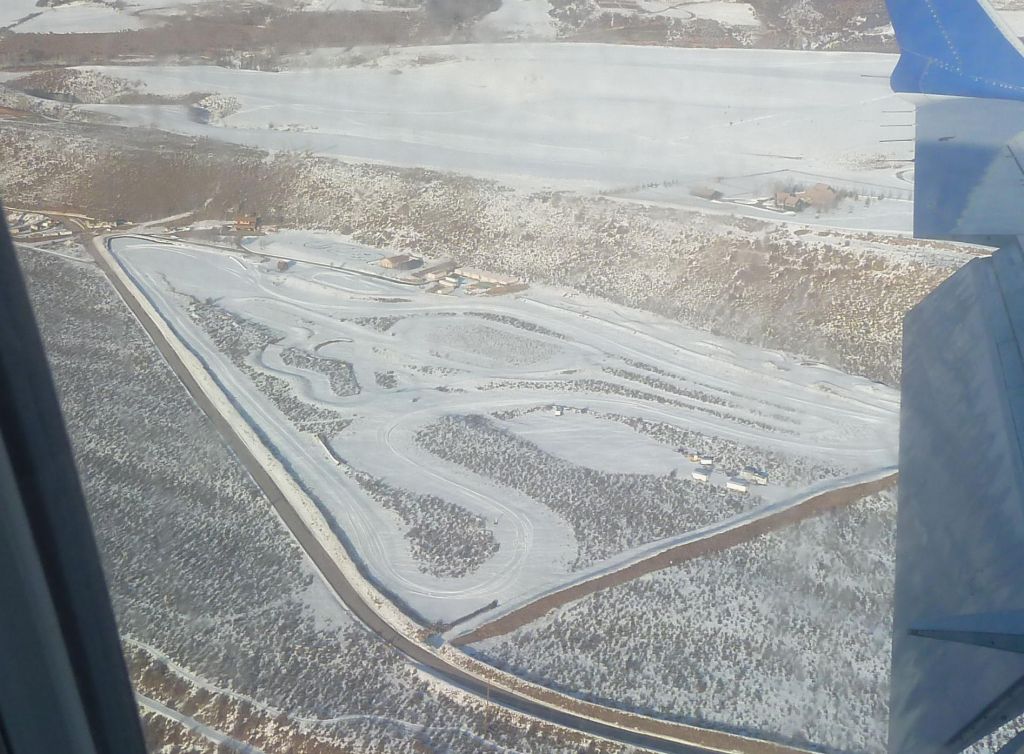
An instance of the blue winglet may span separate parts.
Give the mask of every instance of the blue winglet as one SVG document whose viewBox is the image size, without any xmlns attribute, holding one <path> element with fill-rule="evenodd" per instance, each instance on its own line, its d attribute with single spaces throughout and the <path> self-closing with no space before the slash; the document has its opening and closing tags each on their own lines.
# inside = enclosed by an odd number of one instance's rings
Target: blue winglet
<svg viewBox="0 0 1024 754">
<path fill-rule="evenodd" d="M 891 82 L 893 90 L 898 92 L 1024 100 L 1024 47 L 985 0 L 886 0 L 902 56 L 892 75 Z"/>
</svg>

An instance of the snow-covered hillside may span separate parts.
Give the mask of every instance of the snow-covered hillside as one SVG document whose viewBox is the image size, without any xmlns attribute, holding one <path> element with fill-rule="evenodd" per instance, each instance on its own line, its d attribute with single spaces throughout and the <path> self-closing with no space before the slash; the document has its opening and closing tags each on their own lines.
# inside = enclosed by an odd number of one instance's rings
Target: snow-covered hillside
<svg viewBox="0 0 1024 754">
<path fill-rule="evenodd" d="M 130 123 L 276 150 L 311 151 L 350 160 L 440 169 L 544 187 L 594 190 L 655 201 L 712 206 L 690 194 L 696 184 L 721 184 L 729 197 L 743 200 L 772 194 L 774 182 L 826 182 L 857 194 L 909 198 L 911 187 L 903 159 L 910 155 L 907 143 L 883 141 L 913 134 L 906 115 L 907 105 L 889 92 L 887 77 L 896 59 L 887 55 L 649 48 L 575 44 L 508 44 L 412 48 L 381 58 L 373 65 L 273 73 L 208 67 L 106 67 L 95 69 L 107 75 L 144 81 L 147 94 L 172 96 L 209 91 L 237 98 L 241 108 L 216 122 L 203 122 L 184 106 L 93 105 L 88 107 Z M 816 221 L 869 228 L 910 229 L 910 203 L 905 202 L 823 216 Z M 777 212 L 726 202 L 718 211 L 777 217 Z"/>
</svg>

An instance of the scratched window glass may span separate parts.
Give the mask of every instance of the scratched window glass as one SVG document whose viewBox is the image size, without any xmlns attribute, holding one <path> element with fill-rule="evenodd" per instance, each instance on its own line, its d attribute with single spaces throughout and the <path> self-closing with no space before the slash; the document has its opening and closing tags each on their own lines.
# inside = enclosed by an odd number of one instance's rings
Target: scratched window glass
<svg viewBox="0 0 1024 754">
<path fill-rule="evenodd" d="M 1023 465 L 1016 427 L 1023 362 L 1017 345 L 1024 126 L 1024 4 L 1013 0 L 801 0 L 4 0 L 0 6 L 0 197 L 61 401 L 150 752 L 531 752 L 829 752 L 1016 751 L 1024 702 L 1024 575 L 1018 562 Z"/>
</svg>

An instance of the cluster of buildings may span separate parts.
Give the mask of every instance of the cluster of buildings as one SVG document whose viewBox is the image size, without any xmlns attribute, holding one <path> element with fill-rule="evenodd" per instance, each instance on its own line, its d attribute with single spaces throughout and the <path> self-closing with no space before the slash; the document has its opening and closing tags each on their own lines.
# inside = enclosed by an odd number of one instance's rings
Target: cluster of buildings
<svg viewBox="0 0 1024 754">
<path fill-rule="evenodd" d="M 799 192 L 779 189 L 775 193 L 774 202 L 776 209 L 799 212 L 809 207 L 819 210 L 827 210 L 835 208 L 839 201 L 839 193 L 825 183 L 817 183 L 807 189 Z"/>
<path fill-rule="evenodd" d="M 72 235 L 72 231 L 50 217 L 36 213 L 16 213 L 7 215 L 7 223 L 12 237 L 30 237 L 34 240 L 68 237 Z"/>
<path fill-rule="evenodd" d="M 260 216 L 246 215 L 239 215 L 234 219 L 233 227 L 236 232 L 255 233 L 259 231 L 262 226 L 262 222 Z"/>
<path fill-rule="evenodd" d="M 769 482 L 768 473 L 751 466 L 745 466 L 739 473 L 728 479 L 725 486 L 727 490 L 743 493 L 748 492 L 751 484 L 766 486 Z M 715 458 L 707 454 L 692 452 L 687 453 L 681 450 L 691 462 L 699 465 L 691 473 L 691 477 L 696 481 L 707 483 L 711 483 L 715 468 Z"/>
<path fill-rule="evenodd" d="M 727 199 L 723 191 L 713 185 L 705 184 L 690 186 L 689 195 L 708 201 L 735 201 L 740 204 L 753 204 L 763 208 L 789 212 L 801 212 L 808 209 L 819 211 L 826 211 L 834 209 L 846 194 L 821 181 L 805 189 L 797 189 L 791 185 L 787 188 L 777 186 L 773 196 L 756 198 L 753 202 Z"/>
<path fill-rule="evenodd" d="M 379 264 L 382 268 L 390 270 L 398 270 L 402 271 L 415 269 L 420 267 L 424 264 L 422 258 L 417 257 L 407 254 L 397 254 L 380 260 Z"/>
<path fill-rule="evenodd" d="M 131 224 L 130 221 L 120 218 L 114 221 L 94 219 L 82 219 L 81 221 L 88 230 L 109 231 L 118 228 L 126 227 Z"/>
<path fill-rule="evenodd" d="M 463 266 L 454 261 L 444 261 L 425 266 L 422 258 L 403 253 L 383 258 L 378 262 L 381 268 L 393 271 L 413 271 L 410 276 L 427 284 L 426 292 L 444 295 L 459 289 L 471 295 L 499 295 L 526 290 L 526 285 L 511 277 Z"/>
</svg>

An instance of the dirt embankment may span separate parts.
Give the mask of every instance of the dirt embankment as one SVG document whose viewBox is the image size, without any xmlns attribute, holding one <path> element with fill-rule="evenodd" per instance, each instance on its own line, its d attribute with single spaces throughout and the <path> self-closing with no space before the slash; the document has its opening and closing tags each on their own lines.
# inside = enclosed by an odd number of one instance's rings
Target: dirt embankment
<svg viewBox="0 0 1024 754">
<path fill-rule="evenodd" d="M 697 541 L 681 544 L 623 568 L 544 596 L 454 639 L 451 644 L 463 646 L 509 633 L 542 617 L 552 610 L 596 592 L 622 584 L 649 573 L 671 567 L 706 554 L 728 548 L 835 508 L 852 503 L 868 495 L 887 489 L 897 483 L 898 475 L 894 473 L 881 479 L 865 482 L 826 492 L 808 499 L 802 503 L 779 512 Z"/>
</svg>

